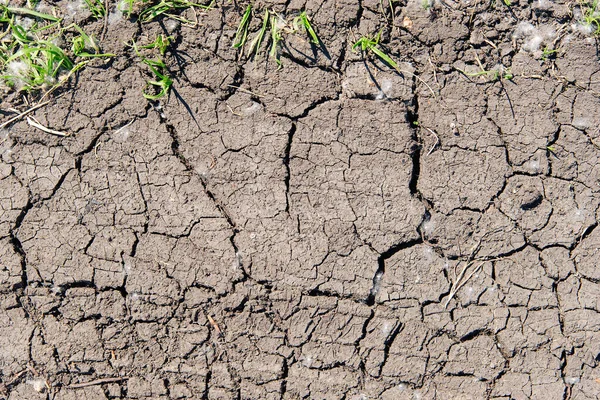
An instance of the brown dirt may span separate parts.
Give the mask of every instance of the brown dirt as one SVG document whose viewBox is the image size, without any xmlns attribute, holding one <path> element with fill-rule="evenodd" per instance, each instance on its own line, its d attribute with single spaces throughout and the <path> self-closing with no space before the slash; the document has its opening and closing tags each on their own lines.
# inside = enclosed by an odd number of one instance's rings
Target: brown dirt
<svg viewBox="0 0 600 400">
<path fill-rule="evenodd" d="M 500 2 L 449 2 L 424 10 L 420 1 L 395 3 L 393 16 L 386 1 L 271 1 L 268 6 L 288 16 L 306 8 L 327 50 L 311 48 L 302 36 L 287 39 L 281 71 L 262 54 L 254 60 L 241 59 L 231 45 L 242 8 L 226 2 L 198 15 L 201 24 L 195 28 L 158 21 L 143 25 L 124 19 L 109 25 L 103 48 L 121 55 L 112 61 L 84 69 L 64 94 L 33 114 L 43 125 L 72 133 L 67 139 L 50 136 L 20 121 L 2 132 L 0 174 L 0 398 L 13 399 L 559 399 L 596 399 L 600 392 L 600 228 L 600 67 L 596 40 L 573 31 L 572 3 L 515 1 L 509 10 Z M 176 37 L 166 59 L 176 82 L 169 98 L 152 104 L 140 96 L 147 76 L 123 42 L 135 38 L 143 43 L 162 31 Z M 376 59 L 367 61 L 350 49 L 355 37 L 382 29 L 382 43 L 404 72 L 398 75 Z M 554 59 L 542 60 L 540 51 L 526 51 L 528 38 L 513 35 L 523 21 L 560 32 L 551 40 L 559 51 Z M 500 64 L 510 68 L 514 78 L 469 77 L 458 70 L 478 71 L 477 59 L 488 69 Z M 99 35 L 103 25 L 82 14 L 75 19 Z M 1 109 L 19 105 L 18 96 L 8 96 Z"/>
</svg>

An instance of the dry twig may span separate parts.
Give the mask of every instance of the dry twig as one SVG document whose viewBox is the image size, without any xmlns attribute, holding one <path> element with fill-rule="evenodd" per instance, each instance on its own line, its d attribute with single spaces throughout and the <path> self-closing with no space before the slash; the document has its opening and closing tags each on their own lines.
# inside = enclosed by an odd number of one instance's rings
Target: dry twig
<svg viewBox="0 0 600 400">
<path fill-rule="evenodd" d="M 22 118 L 28 114 L 48 104 L 52 100 L 48 100 L 46 101 L 38 104 L 21 113 L 16 116 L 11 118 L 0 125 L 0 129 L 4 128 L 14 122 Z"/>
<path fill-rule="evenodd" d="M 128 377 L 118 377 L 114 378 L 103 378 L 87 382 L 80 383 L 68 385 L 67 388 L 71 389 L 75 389 L 87 387 L 96 385 L 100 385 L 109 383 L 113 383 L 118 382 L 129 379 Z"/>
<path fill-rule="evenodd" d="M 62 137 L 66 137 L 70 135 L 67 133 L 51 129 L 44 126 L 38 121 L 33 117 L 32 117 L 27 116 L 26 120 L 29 125 L 41 130 L 47 133 L 58 136 Z"/>
<path fill-rule="evenodd" d="M 219 326 L 213 318 L 208 314 L 207 313 L 207 318 L 219 336 L 222 336 L 222 332 Z"/>
</svg>

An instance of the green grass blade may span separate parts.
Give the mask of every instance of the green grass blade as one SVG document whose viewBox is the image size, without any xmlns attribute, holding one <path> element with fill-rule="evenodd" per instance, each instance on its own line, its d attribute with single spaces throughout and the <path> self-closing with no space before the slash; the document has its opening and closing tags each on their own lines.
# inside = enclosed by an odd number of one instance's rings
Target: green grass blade
<svg viewBox="0 0 600 400">
<path fill-rule="evenodd" d="M 27 31 L 22 26 L 18 25 L 13 25 L 11 21 L 10 25 L 10 30 L 12 35 L 16 40 L 20 44 L 25 44 L 31 42 L 27 35 Z"/>
<path fill-rule="evenodd" d="M 248 51 L 248 55 L 250 55 L 255 49 L 255 55 L 257 55 L 265 35 L 267 28 L 269 20 L 269 11 L 265 9 L 265 14 L 263 18 L 263 22 L 261 28 L 256 36 L 251 43 Z"/>
<path fill-rule="evenodd" d="M 171 12 L 178 9 L 185 9 L 194 7 L 198 7 L 204 9 L 209 9 L 214 5 L 215 0 L 213 0 L 207 5 L 196 3 L 191 2 L 186 0 L 161 0 L 158 4 L 148 7 L 142 10 L 139 15 L 139 19 L 142 23 L 146 23 L 151 21 L 157 17 L 164 14 Z"/>
<path fill-rule="evenodd" d="M 249 24 L 252 11 L 252 5 L 250 4 L 246 9 L 241 20 L 237 30 L 235 38 L 233 48 L 239 48 L 243 47 L 247 39 L 248 31 Z"/>
<path fill-rule="evenodd" d="M 398 64 L 390 57 L 382 51 L 376 47 L 374 45 L 370 50 L 389 65 L 395 69 L 398 69 Z"/>
<path fill-rule="evenodd" d="M 103 0 L 84 0 L 88 9 L 89 9 L 93 17 L 97 19 L 100 19 L 106 16 L 106 9 L 102 1 Z"/>
<path fill-rule="evenodd" d="M 0 6 L 2 10 L 5 10 L 12 14 L 14 14 L 30 16 L 50 21 L 56 22 L 61 21 L 61 18 L 55 17 L 51 15 L 39 12 L 31 9 L 20 7 L 12 7 Z"/>
<path fill-rule="evenodd" d="M 281 34 L 277 25 L 277 16 L 273 15 L 270 20 L 271 24 L 271 47 L 269 55 L 274 58 L 279 67 L 281 67 L 281 62 L 279 58 L 278 49 L 279 43 L 282 39 Z"/>
<path fill-rule="evenodd" d="M 310 37 L 313 44 L 318 45 L 320 44 L 320 40 L 318 36 L 314 30 L 311 24 L 305 11 L 304 11 L 299 15 L 300 20 L 306 31 Z"/>
</svg>

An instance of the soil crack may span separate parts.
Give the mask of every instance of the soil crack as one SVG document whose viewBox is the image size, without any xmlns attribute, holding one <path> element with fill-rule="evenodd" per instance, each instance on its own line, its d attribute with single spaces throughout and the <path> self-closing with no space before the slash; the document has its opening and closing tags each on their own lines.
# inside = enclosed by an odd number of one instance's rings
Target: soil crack
<svg viewBox="0 0 600 400">
<path fill-rule="evenodd" d="M 415 240 L 400 243 L 393 246 L 384 252 L 379 255 L 378 260 L 378 268 L 373 278 L 373 284 L 369 293 L 365 301 L 366 304 L 370 306 L 374 305 L 376 297 L 380 289 L 383 276 L 385 273 L 385 262 L 390 258 L 400 251 L 404 250 L 409 248 L 423 243 L 423 240 L 420 238 Z"/>
</svg>

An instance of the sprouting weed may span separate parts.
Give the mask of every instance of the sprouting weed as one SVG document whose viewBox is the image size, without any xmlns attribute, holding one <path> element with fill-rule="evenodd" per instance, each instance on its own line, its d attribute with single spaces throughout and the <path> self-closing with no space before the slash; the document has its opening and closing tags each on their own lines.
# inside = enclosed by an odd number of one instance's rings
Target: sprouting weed
<svg viewBox="0 0 600 400">
<path fill-rule="evenodd" d="M 408 71 L 400 69 L 398 63 L 392 59 L 389 55 L 379 48 L 379 43 L 382 31 L 380 30 L 375 37 L 365 36 L 360 37 L 352 46 L 352 50 L 355 51 L 359 47 L 363 53 L 371 53 L 375 55 L 399 73 L 409 74 L 425 85 L 435 98 L 436 97 L 435 93 L 431 87 L 417 75 Z"/>
<path fill-rule="evenodd" d="M 279 44 L 283 38 L 281 34 L 281 26 L 279 18 L 277 15 L 271 15 L 271 49 L 269 54 L 275 61 L 280 68 L 282 65 L 280 59 L 279 48 Z"/>
<path fill-rule="evenodd" d="M 581 1 L 580 6 L 582 13 L 582 24 L 590 30 L 596 36 L 600 35 L 600 9 L 599 11 L 600 0 L 593 0 L 591 3 L 587 1 Z"/>
<path fill-rule="evenodd" d="M 72 50 L 75 55 L 81 57 L 114 57 L 116 54 L 102 53 L 101 52 L 96 40 L 91 36 L 87 35 L 79 26 L 73 24 L 68 27 L 73 27 L 80 35 L 72 39 Z"/>
<path fill-rule="evenodd" d="M 425 10 L 429 10 L 434 4 L 434 0 L 422 0 L 421 5 L 421 7 Z"/>
<path fill-rule="evenodd" d="M 553 145 L 548 145 L 546 148 L 549 154 L 550 154 L 555 157 L 555 158 L 560 159 L 560 158 L 557 153 L 557 148 Z"/>
<path fill-rule="evenodd" d="M 150 0 L 123 0 L 120 6 L 120 10 L 129 18 L 135 15 L 137 15 L 139 21 L 143 23 L 149 22 L 160 16 L 166 16 L 180 21 L 186 23 L 193 23 L 189 21 L 175 14 L 175 12 L 192 8 L 211 9 L 215 0 L 213 0 L 208 4 L 195 3 L 187 0 L 162 0 L 158 2 Z"/>
<path fill-rule="evenodd" d="M 242 48 L 246 42 L 248 34 L 248 30 L 252 12 L 252 6 L 250 3 L 247 7 L 244 13 L 237 30 L 233 46 L 235 48 Z"/>
<path fill-rule="evenodd" d="M 481 69 L 480 71 L 472 72 L 468 72 L 464 70 L 460 69 L 457 68 L 457 70 L 466 76 L 471 77 L 477 77 L 484 76 L 489 77 L 489 81 L 493 81 L 497 80 L 500 76 L 500 74 L 498 70 L 489 70 Z"/>
<path fill-rule="evenodd" d="M 86 65 L 91 57 L 110 57 L 114 55 L 101 53 L 98 45 L 94 38 L 88 35 L 78 26 L 74 24 L 64 27 L 60 25 L 61 20 L 51 15 L 27 8 L 17 8 L 0 5 L 0 22 L 6 24 L 7 28 L 0 43 L 0 78 L 11 88 L 28 92 L 38 90 L 46 91 L 44 96 L 61 86 L 68 78 Z M 72 35 L 75 30 L 71 48 L 67 49 L 67 41 L 63 39 L 65 35 Z M 18 22 L 28 21 L 27 25 L 22 25 Z"/>
<path fill-rule="evenodd" d="M 257 55 L 265 35 L 268 28 L 269 19 L 270 15 L 268 10 L 266 10 L 264 15 L 262 24 L 260 29 L 257 35 L 250 44 L 248 52 L 249 56 L 254 50 L 256 55 Z"/>
<path fill-rule="evenodd" d="M 552 49 L 547 46 L 546 45 L 542 51 L 542 55 L 541 57 L 543 61 L 553 58 L 555 58 L 557 53 L 558 53 L 558 49 Z"/>
<path fill-rule="evenodd" d="M 168 94 L 173 84 L 173 80 L 168 76 L 168 68 L 162 59 L 150 59 L 142 55 L 139 50 L 141 48 L 132 39 L 132 46 L 137 56 L 140 57 L 142 63 L 147 65 L 154 77 L 154 79 L 148 80 L 145 87 L 142 91 L 142 95 L 149 100 L 157 100 Z M 150 92 L 148 88 L 152 88 L 156 89 L 155 93 Z M 151 44 L 151 48 L 157 48 Z"/>
<path fill-rule="evenodd" d="M 294 18 L 293 23 L 294 31 L 298 31 L 303 28 L 310 38 L 310 42 L 316 45 L 320 45 L 320 40 L 313 27 L 305 11 L 302 11 L 299 16 Z"/>
<path fill-rule="evenodd" d="M 512 5 L 511 1 L 509 0 L 502 0 L 502 2 L 500 4 L 502 4 L 505 6 L 510 8 Z M 498 2 L 497 0 L 492 0 L 491 5 L 493 6 L 491 7 L 497 8 L 499 4 Z"/>
<path fill-rule="evenodd" d="M 398 71 L 398 64 L 389 56 L 382 50 L 378 46 L 381 36 L 382 31 L 379 31 L 375 37 L 363 36 L 360 38 L 353 44 L 352 49 L 360 48 L 362 52 L 372 53 L 381 59 L 390 66 Z"/>
<path fill-rule="evenodd" d="M 138 46 L 138 48 L 149 49 L 158 49 L 161 55 L 165 55 L 167 49 L 170 44 L 174 38 L 171 36 L 165 37 L 164 35 L 160 34 L 159 34 L 155 40 L 155 41 L 147 45 L 142 46 Z"/>
<path fill-rule="evenodd" d="M 308 35 L 310 43 L 314 45 L 320 45 L 321 42 L 306 12 L 304 10 L 290 21 L 285 19 L 276 13 L 267 9 L 264 13 L 261 26 L 257 34 L 249 44 L 247 54 L 256 56 L 259 52 L 266 34 L 270 29 L 270 44 L 269 55 L 281 68 L 281 45 L 286 35 L 295 34 L 303 31 Z M 248 38 L 249 22 L 252 15 L 252 9 L 249 5 L 245 11 L 239 24 L 234 41 L 233 48 L 243 48 Z"/>
<path fill-rule="evenodd" d="M 143 59 L 142 62 L 147 65 L 155 76 L 157 79 L 148 81 L 146 87 L 143 91 L 143 96 L 147 99 L 152 100 L 156 100 L 165 96 L 169 92 L 173 82 L 172 80 L 166 73 L 167 68 L 165 64 L 162 60 L 155 60 Z M 149 93 L 147 90 L 150 87 L 154 87 L 158 89 L 158 93 L 154 94 Z"/>
<path fill-rule="evenodd" d="M 486 69 L 483 65 L 476 53 L 475 58 L 479 67 L 479 71 L 472 72 L 468 72 L 462 69 L 456 68 L 456 70 L 460 72 L 464 75 L 468 77 L 481 77 L 483 76 L 488 78 L 487 82 L 492 82 L 501 79 L 509 80 L 513 78 L 513 75 L 509 68 L 505 68 L 502 64 L 498 64 L 491 69 Z"/>
<path fill-rule="evenodd" d="M 84 0 L 87 7 L 90 11 L 91 12 L 93 17 L 97 19 L 101 19 L 105 17 L 107 13 L 106 9 L 102 0 Z"/>
</svg>

